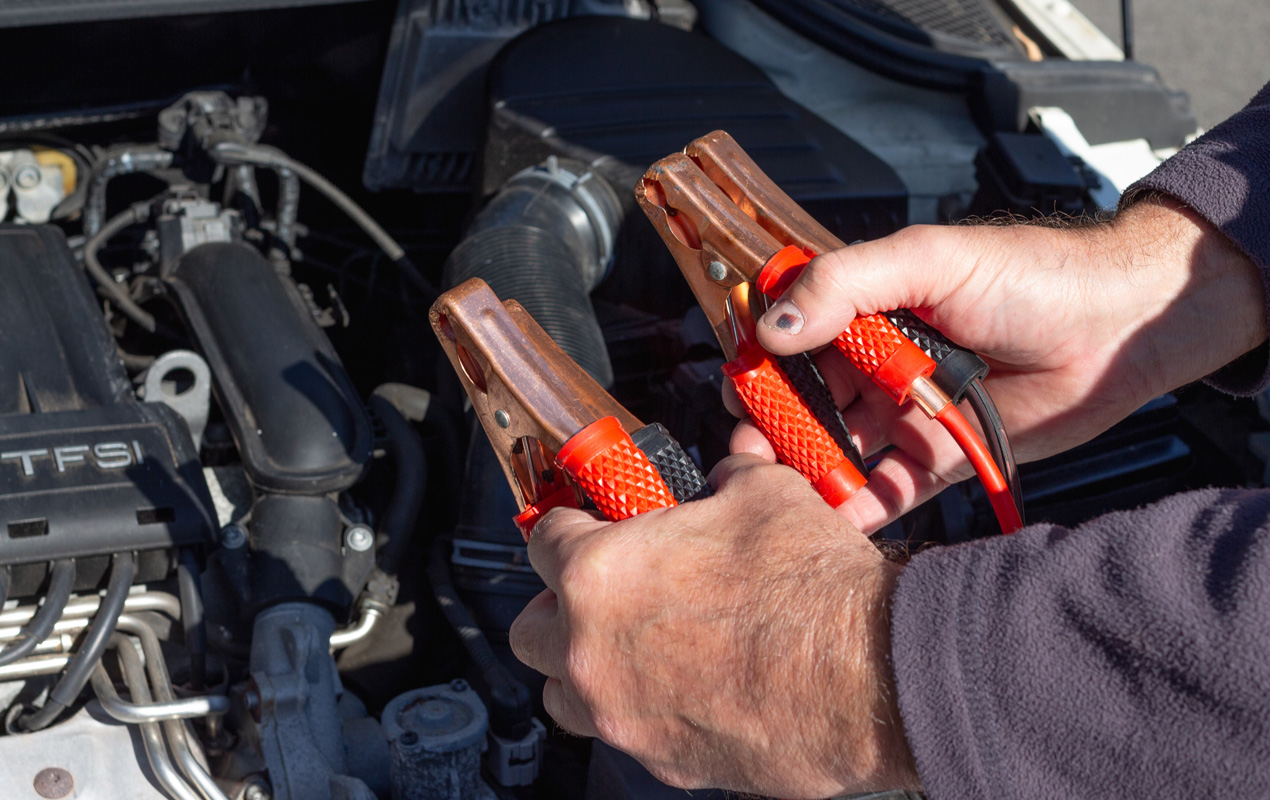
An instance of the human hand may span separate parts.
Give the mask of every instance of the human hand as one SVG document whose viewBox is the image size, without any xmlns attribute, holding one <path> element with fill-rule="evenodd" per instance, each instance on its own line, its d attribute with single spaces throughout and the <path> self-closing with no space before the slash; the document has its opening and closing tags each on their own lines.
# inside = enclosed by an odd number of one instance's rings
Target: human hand
<svg viewBox="0 0 1270 800">
<path fill-rule="evenodd" d="M 711 477 L 718 487 L 714 497 L 608 524 L 578 510 L 554 509 L 535 529 L 528 545 L 530 561 L 549 587 L 528 605 L 510 629 L 511 646 L 519 659 L 548 676 L 543 699 L 547 711 L 563 728 L 581 735 L 596 736 L 636 757 L 659 779 L 684 788 L 713 787 L 787 797 L 814 797 L 884 788 L 917 788 L 915 770 L 899 720 L 889 659 L 889 599 L 899 571 L 861 534 L 831 510 L 796 472 L 746 455 L 723 460 Z"/>
<path fill-rule="evenodd" d="M 980 353 L 993 369 L 985 384 L 998 405 L 1019 461 L 1037 460 L 1087 441 L 1156 396 L 1207 375 L 1265 340 L 1264 290 L 1254 264 L 1225 237 L 1192 212 L 1165 198 L 1136 203 L 1110 223 L 1069 228 L 1050 228 L 1027 225 L 956 227 L 916 226 L 876 241 L 817 257 L 759 325 L 759 339 L 772 353 L 787 354 L 817 349 L 835 338 L 857 316 L 908 306 L 959 344 Z M 860 530 L 871 532 L 973 473 L 956 444 L 910 403 L 900 408 L 829 347 L 817 359 L 865 456 L 894 445 L 871 473 L 868 485 L 839 509 Z M 733 433 L 732 450 L 774 458 L 770 446 L 747 420 Z"/>
</svg>

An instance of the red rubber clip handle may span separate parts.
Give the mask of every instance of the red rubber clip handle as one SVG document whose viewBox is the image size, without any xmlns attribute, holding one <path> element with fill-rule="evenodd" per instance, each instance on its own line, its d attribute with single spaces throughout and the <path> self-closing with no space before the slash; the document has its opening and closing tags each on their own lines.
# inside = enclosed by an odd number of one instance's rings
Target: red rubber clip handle
<svg viewBox="0 0 1270 800">
<path fill-rule="evenodd" d="M 780 462 L 793 468 L 805 477 L 828 503 L 835 508 L 864 486 L 867 479 L 858 471 L 814 414 L 777 363 L 760 347 L 745 347 L 736 359 L 724 365 L 723 372 L 730 380 L 751 418 L 772 445 Z"/>
<path fill-rule="evenodd" d="M 904 402 L 914 381 L 934 374 L 936 363 L 880 313 L 856 318 L 847 329 L 834 340 L 835 345 L 849 361 L 900 404 Z M 775 254 L 763 268 L 757 281 L 758 290 L 775 299 L 787 290 L 815 254 L 808 250 L 789 245 Z"/>
<path fill-rule="evenodd" d="M 650 510 L 677 506 L 675 498 L 656 468 L 635 444 L 616 418 L 609 415 L 588 425 L 565 442 L 557 454 L 556 465 L 565 471 L 595 504 L 607 520 L 618 521 Z"/>
</svg>

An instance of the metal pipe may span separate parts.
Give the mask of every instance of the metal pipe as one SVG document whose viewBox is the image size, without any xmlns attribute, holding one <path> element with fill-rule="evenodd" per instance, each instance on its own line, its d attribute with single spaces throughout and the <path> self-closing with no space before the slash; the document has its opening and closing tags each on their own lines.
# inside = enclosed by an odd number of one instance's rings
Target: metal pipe
<svg viewBox="0 0 1270 800">
<path fill-rule="evenodd" d="M 170 795 L 178 800 L 207 800 L 194 792 L 177 771 L 168 755 L 159 723 L 148 722 L 139 724 L 145 749 L 155 776 Z M 126 683 L 134 701 L 140 704 L 146 704 L 152 701 L 141 660 L 132 644 L 124 637 L 120 636 L 114 641 Z M 92 677 L 92 685 L 101 697 L 110 680 L 99 664 Z"/>
<path fill-rule="evenodd" d="M 330 648 L 332 652 L 345 648 L 366 637 L 372 632 L 384 615 L 381 609 L 375 606 L 363 605 L 361 616 L 354 625 L 335 631 L 330 638 Z"/>
<path fill-rule="evenodd" d="M 44 658 L 28 658 L 12 664 L 0 666 L 0 681 L 16 680 L 57 673 L 61 671 L 70 661 L 70 655 L 58 655 Z"/>
<path fill-rule="evenodd" d="M 125 612 L 158 611 L 175 620 L 179 620 L 181 615 L 180 601 L 177 597 L 168 593 L 153 591 L 142 591 L 129 594 L 124 605 Z M 100 606 L 102 598 L 96 594 L 72 599 L 68 602 L 60 617 L 61 621 L 77 618 L 85 618 L 93 616 Z M 20 627 L 30 622 L 38 606 L 23 606 L 0 612 L 0 629 Z"/>
<path fill-rule="evenodd" d="M 223 714 L 228 712 L 230 704 L 227 697 L 216 695 L 179 699 L 174 701 L 140 704 L 123 700 L 110 686 L 108 691 L 97 690 L 98 700 L 103 710 L 114 719 L 129 724 L 204 717 L 213 714 Z"/>
<path fill-rule="evenodd" d="M 179 720 L 168 720 L 163 723 L 163 728 L 181 769 L 196 786 L 207 800 L 230 800 L 209 775 L 205 756 L 197 742 L 190 737 L 183 721 Z M 138 634 L 146 657 L 146 667 L 158 701 L 165 704 L 177 702 L 157 635 L 148 624 L 137 618 L 125 615 L 120 617 L 118 628 Z"/>
</svg>

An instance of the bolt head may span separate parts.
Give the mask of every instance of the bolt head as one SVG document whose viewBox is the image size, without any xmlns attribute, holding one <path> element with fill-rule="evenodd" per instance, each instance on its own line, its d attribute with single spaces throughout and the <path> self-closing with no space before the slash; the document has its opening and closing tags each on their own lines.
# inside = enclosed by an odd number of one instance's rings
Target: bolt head
<svg viewBox="0 0 1270 800">
<path fill-rule="evenodd" d="M 510 424 L 510 418 L 506 411 L 502 410 L 497 410 L 494 415 L 496 423 L 502 428 L 508 428 Z"/>
<path fill-rule="evenodd" d="M 368 551 L 373 547 L 375 537 L 373 531 L 368 527 L 364 525 L 354 525 L 347 530 L 345 536 L 345 543 L 348 548 L 356 552 L 364 552 Z"/>
<path fill-rule="evenodd" d="M 35 777 L 32 785 L 39 796 L 48 800 L 57 800 L 69 796 L 74 789 L 74 781 L 72 775 L 67 770 L 57 767 L 51 767 L 41 770 Z"/>
<path fill-rule="evenodd" d="M 248 538 L 248 534 L 246 530 L 242 525 L 236 523 L 232 523 L 221 529 L 220 541 L 223 548 L 234 550 L 243 547 L 247 542 Z"/>
<path fill-rule="evenodd" d="M 723 280 L 727 275 L 727 268 L 721 261 L 712 261 L 708 267 L 708 273 L 711 279 L 717 281 Z"/>
<path fill-rule="evenodd" d="M 14 176 L 14 183 L 17 188 L 22 189 L 30 189 L 38 186 L 41 180 L 41 173 L 38 167 L 33 165 L 27 165 L 19 168 Z"/>
<path fill-rule="evenodd" d="M 253 784 L 246 789 L 243 796 L 245 800 L 271 800 L 271 795 L 268 789 L 258 784 Z"/>
</svg>

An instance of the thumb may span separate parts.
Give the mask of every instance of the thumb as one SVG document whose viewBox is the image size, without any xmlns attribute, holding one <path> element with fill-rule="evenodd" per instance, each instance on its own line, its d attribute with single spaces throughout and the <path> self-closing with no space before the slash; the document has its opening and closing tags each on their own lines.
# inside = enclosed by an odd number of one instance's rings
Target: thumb
<svg viewBox="0 0 1270 800">
<path fill-rule="evenodd" d="M 757 329 L 760 343 L 772 353 L 784 355 L 808 351 L 828 343 L 844 331 L 856 317 L 903 308 L 935 307 L 960 281 L 956 258 L 936 244 L 941 232 L 934 226 L 915 226 L 877 241 L 861 243 L 817 256 L 806 266 L 798 279 L 761 319 Z"/>
</svg>

